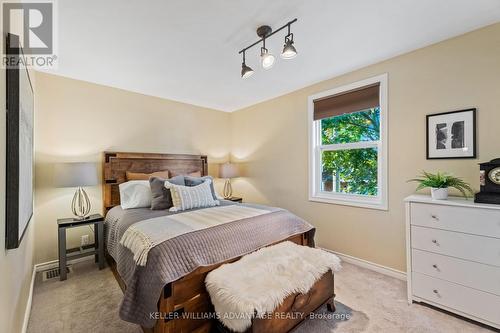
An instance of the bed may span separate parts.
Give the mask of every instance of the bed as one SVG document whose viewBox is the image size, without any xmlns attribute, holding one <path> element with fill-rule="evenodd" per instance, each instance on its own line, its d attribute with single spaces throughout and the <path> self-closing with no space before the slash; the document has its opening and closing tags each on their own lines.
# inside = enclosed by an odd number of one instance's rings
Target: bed
<svg viewBox="0 0 500 333">
<path fill-rule="evenodd" d="M 235 261 L 244 255 L 260 248 L 287 240 L 306 246 L 314 246 L 314 228 L 305 221 L 282 209 L 248 204 L 243 204 L 249 207 L 268 210 L 266 214 L 182 235 L 159 244 L 150 250 L 148 262 L 145 266 L 136 266 L 133 261 L 133 254 L 126 248 L 119 244 L 120 238 L 128 228 L 138 222 L 157 217 L 168 218 L 171 213 L 166 210 L 156 211 L 145 208 L 123 210 L 120 206 L 120 201 L 118 185 L 126 181 L 126 171 L 150 173 L 162 170 L 169 170 L 171 176 L 189 174 L 198 172 L 203 176 L 207 175 L 207 157 L 200 155 L 104 152 L 103 157 L 103 205 L 106 216 L 106 257 L 115 277 L 124 293 L 124 298 L 120 307 L 120 317 L 125 320 L 140 324 L 144 332 L 166 333 L 181 332 L 210 332 L 214 325 L 213 317 L 208 316 L 213 310 L 204 282 L 207 273 L 225 263 Z M 228 201 L 221 201 L 221 206 L 242 205 Z"/>
</svg>

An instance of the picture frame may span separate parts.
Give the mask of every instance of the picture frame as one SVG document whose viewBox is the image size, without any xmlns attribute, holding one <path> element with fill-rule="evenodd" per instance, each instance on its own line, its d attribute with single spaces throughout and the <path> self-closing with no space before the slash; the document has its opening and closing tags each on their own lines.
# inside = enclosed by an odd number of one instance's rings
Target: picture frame
<svg viewBox="0 0 500 333">
<path fill-rule="evenodd" d="M 7 99 L 6 132 L 6 205 L 5 215 L 6 225 L 5 245 L 6 249 L 13 249 L 18 248 L 33 216 L 34 181 L 34 93 L 28 69 L 19 62 L 24 56 L 19 37 L 9 32 L 6 37 L 6 44 L 7 56 L 15 60 L 17 65 L 6 67 L 6 95 Z"/>
<path fill-rule="evenodd" d="M 477 157 L 476 140 L 476 108 L 470 108 L 461 110 L 432 114 L 426 116 L 426 159 L 471 159 Z"/>
</svg>

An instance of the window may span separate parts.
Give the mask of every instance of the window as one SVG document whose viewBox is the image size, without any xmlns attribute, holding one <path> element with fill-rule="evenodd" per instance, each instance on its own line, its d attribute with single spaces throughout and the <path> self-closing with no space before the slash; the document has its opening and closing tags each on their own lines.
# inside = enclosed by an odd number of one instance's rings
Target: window
<svg viewBox="0 0 500 333">
<path fill-rule="evenodd" d="M 387 74 L 383 75 L 314 95 L 309 97 L 310 155 L 309 199 L 313 201 L 357 206 L 380 209 L 387 209 L 387 166 L 386 162 L 387 140 Z"/>
</svg>

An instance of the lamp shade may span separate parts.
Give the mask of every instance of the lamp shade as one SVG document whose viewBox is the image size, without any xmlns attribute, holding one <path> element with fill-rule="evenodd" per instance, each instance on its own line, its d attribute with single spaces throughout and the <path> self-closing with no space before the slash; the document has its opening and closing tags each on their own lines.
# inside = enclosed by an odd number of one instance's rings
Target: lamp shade
<svg viewBox="0 0 500 333">
<path fill-rule="evenodd" d="M 225 163 L 220 165 L 219 172 L 219 177 L 222 178 L 232 178 L 239 177 L 239 169 L 237 165 L 233 163 Z"/>
<path fill-rule="evenodd" d="M 242 64 L 241 77 L 243 78 L 247 78 L 251 76 L 254 72 L 252 68 L 248 66 L 244 63 Z"/>
<path fill-rule="evenodd" d="M 93 186 L 98 184 L 97 170 L 95 163 L 83 162 L 79 162 L 75 163 L 64 163 L 56 164 L 54 171 L 54 176 L 55 182 L 57 187 L 72 187 L 89 186 Z"/>
</svg>

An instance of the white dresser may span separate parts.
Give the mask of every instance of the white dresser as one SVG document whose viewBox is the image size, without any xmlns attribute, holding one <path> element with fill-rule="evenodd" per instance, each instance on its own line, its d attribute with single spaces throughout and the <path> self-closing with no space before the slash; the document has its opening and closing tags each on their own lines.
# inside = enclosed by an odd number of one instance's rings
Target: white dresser
<svg viewBox="0 0 500 333">
<path fill-rule="evenodd" d="M 406 226 L 408 298 L 409 304 L 414 301 L 427 303 L 500 329 L 500 205 L 475 204 L 472 199 L 450 198 L 446 200 L 432 200 L 429 196 L 415 195 L 405 198 L 406 206 Z"/>
</svg>

